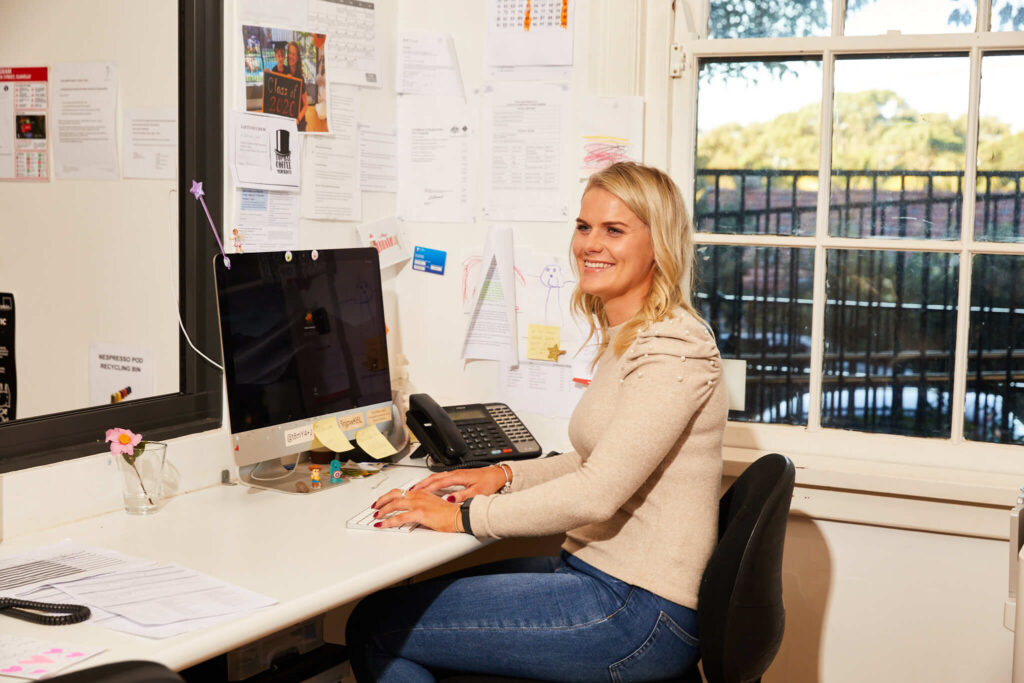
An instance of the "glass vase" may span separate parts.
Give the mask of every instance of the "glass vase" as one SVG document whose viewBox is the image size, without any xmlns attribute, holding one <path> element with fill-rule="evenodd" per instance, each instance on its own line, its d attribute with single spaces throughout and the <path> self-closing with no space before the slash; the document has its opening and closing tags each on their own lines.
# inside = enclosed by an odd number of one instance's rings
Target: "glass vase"
<svg viewBox="0 0 1024 683">
<path fill-rule="evenodd" d="M 115 456 L 118 460 L 122 478 L 123 496 L 126 513 L 136 515 L 147 515 L 157 512 L 161 505 L 163 493 L 163 480 L 166 451 L 166 443 L 146 443 L 144 451 L 131 462 L 123 456 Z"/>
</svg>

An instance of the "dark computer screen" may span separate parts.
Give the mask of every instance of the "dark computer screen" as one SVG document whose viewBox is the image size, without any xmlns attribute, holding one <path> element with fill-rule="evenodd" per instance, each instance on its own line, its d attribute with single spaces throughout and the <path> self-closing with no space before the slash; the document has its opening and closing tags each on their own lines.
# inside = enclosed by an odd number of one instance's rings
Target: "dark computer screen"
<svg viewBox="0 0 1024 683">
<path fill-rule="evenodd" d="M 378 253 L 374 248 L 322 250 L 317 252 L 295 251 L 287 261 L 284 251 L 230 255 L 230 270 L 218 256 L 215 267 L 231 429 L 233 434 L 392 400 L 391 395 Z"/>
</svg>

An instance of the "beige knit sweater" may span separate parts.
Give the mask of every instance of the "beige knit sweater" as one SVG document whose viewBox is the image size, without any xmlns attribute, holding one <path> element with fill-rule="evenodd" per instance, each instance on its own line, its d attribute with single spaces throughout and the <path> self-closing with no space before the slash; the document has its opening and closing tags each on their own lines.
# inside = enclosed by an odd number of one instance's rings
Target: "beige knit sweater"
<svg viewBox="0 0 1024 683">
<path fill-rule="evenodd" d="M 722 469 L 721 457 L 722 437 L 727 415 L 727 401 L 717 347 L 710 333 L 691 315 L 677 309 L 672 317 L 641 331 L 633 345 L 619 357 L 607 350 L 569 422 L 569 436 L 575 451 L 544 459 L 509 462 L 514 476 L 510 494 L 475 497 L 469 510 L 473 534 L 483 537 L 535 536 L 566 532 L 565 550 L 604 572 L 680 604 L 695 608 L 701 575 L 717 540 L 717 515 Z M 610 329 L 612 339 L 620 328 Z"/>
</svg>

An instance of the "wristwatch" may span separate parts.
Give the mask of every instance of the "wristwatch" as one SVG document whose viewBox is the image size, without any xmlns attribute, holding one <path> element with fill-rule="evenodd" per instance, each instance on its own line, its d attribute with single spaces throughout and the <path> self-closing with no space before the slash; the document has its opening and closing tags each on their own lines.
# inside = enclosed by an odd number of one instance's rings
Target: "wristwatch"
<svg viewBox="0 0 1024 683">
<path fill-rule="evenodd" d="M 460 511 L 462 524 L 464 533 L 471 535 L 473 535 L 470 519 L 470 508 L 473 498 L 469 498 L 460 503 Z"/>
</svg>

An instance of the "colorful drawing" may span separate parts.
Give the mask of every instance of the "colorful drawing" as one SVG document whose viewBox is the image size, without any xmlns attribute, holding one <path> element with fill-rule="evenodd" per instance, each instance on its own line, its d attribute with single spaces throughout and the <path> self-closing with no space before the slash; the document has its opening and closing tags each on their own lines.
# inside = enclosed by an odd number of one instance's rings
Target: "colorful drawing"
<svg viewBox="0 0 1024 683">
<path fill-rule="evenodd" d="M 633 161 L 628 152 L 631 146 L 631 141 L 626 138 L 602 135 L 584 135 L 582 169 L 592 172 L 599 171 L 615 163 L 622 161 Z"/>
<path fill-rule="evenodd" d="M 541 272 L 537 277 L 546 290 L 544 309 L 544 324 L 552 324 L 551 306 L 554 306 L 558 316 L 557 323 L 560 327 L 564 325 L 563 315 L 565 309 L 562 304 L 562 290 L 574 284 L 576 280 L 566 280 L 562 266 L 556 263 L 551 263 L 544 266 Z"/>
</svg>

